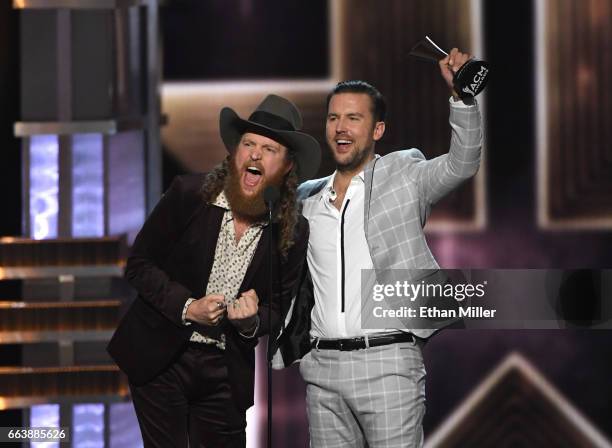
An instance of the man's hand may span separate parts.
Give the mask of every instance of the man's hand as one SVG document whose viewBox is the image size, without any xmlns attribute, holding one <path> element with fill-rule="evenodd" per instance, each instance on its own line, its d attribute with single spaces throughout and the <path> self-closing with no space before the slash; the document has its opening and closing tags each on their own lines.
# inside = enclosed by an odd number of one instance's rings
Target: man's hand
<svg viewBox="0 0 612 448">
<path fill-rule="evenodd" d="M 257 321 L 258 303 L 258 297 L 255 290 L 251 289 L 242 293 L 227 309 L 228 317 L 230 321 L 240 332 L 245 333 L 254 329 Z"/>
<path fill-rule="evenodd" d="M 465 53 L 461 53 L 457 48 L 453 48 L 447 56 L 439 61 L 440 69 L 442 76 L 451 90 L 452 94 L 456 99 L 460 96 L 454 91 L 453 76 L 460 68 L 466 62 L 472 58 L 472 55 Z"/>
<path fill-rule="evenodd" d="M 225 311 L 224 296 L 219 294 L 211 294 L 194 301 L 188 306 L 186 314 L 186 319 L 192 321 L 205 325 L 213 326 L 218 324 L 223 317 Z"/>
</svg>

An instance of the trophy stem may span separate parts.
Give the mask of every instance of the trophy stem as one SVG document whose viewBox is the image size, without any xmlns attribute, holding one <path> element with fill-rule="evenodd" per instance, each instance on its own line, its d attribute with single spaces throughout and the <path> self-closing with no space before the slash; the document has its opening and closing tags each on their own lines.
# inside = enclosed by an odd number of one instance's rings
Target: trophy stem
<svg viewBox="0 0 612 448">
<path fill-rule="evenodd" d="M 425 39 L 418 42 L 413 46 L 408 55 L 423 60 L 430 62 L 437 63 L 441 59 L 449 55 L 448 53 L 438 46 L 429 36 L 425 36 Z"/>
<path fill-rule="evenodd" d="M 448 53 L 438 46 L 429 36 L 425 36 L 428 42 L 429 41 L 431 45 L 435 47 L 435 48 L 446 56 L 448 55 Z"/>
</svg>

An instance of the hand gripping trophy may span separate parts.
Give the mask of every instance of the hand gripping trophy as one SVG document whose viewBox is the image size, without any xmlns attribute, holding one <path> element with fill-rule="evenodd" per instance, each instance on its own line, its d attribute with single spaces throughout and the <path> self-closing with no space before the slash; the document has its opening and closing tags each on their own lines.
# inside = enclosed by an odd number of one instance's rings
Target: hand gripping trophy
<svg viewBox="0 0 612 448">
<path fill-rule="evenodd" d="M 454 75 L 453 83 L 455 92 L 459 95 L 464 102 L 469 102 L 484 89 L 488 80 L 489 70 L 489 66 L 487 62 L 473 58 L 466 62 Z M 436 63 L 441 59 L 445 57 L 449 54 L 443 50 L 427 36 L 425 38 L 414 45 L 409 53 L 409 56 Z"/>
</svg>

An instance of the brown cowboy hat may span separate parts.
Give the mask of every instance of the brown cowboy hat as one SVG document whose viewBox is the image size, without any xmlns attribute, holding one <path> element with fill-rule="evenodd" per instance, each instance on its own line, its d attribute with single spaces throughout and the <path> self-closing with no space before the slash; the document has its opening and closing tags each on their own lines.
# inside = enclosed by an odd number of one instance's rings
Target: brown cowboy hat
<svg viewBox="0 0 612 448">
<path fill-rule="evenodd" d="M 302 126 L 302 117 L 296 106 L 285 98 L 275 95 L 268 95 L 254 111 L 247 120 L 240 118 L 235 111 L 228 107 L 223 108 L 220 113 L 220 133 L 227 150 L 233 152 L 245 132 L 250 132 L 270 138 L 285 146 L 294 154 L 297 165 L 297 173 L 300 182 L 313 178 L 317 173 L 321 158 L 320 146 L 317 140 L 308 134 L 299 131 Z"/>
</svg>

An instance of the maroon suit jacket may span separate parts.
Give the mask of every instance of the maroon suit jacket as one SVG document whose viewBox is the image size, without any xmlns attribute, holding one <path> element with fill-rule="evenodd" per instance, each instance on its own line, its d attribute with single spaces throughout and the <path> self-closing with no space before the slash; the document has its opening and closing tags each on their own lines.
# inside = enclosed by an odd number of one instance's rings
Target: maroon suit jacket
<svg viewBox="0 0 612 448">
<path fill-rule="evenodd" d="M 195 327 L 183 325 L 181 321 L 182 310 L 187 299 L 191 297 L 198 298 L 204 296 L 211 269 L 224 210 L 203 201 L 200 191 L 205 174 L 178 176 L 148 218 L 137 236 L 127 263 L 125 276 L 139 294 L 120 323 L 106 349 L 133 384 L 142 385 L 153 379 L 180 355 Z M 295 233 L 295 241 L 285 261 L 280 259 L 277 249 L 278 228 L 276 224 L 265 227 L 239 291 L 254 289 L 258 295 L 260 324 L 255 338 L 244 338 L 226 318 L 219 324 L 226 337 L 225 355 L 232 392 L 238 405 L 245 409 L 253 405 L 255 355 L 254 350 L 259 336 L 269 333 L 271 327 L 275 334 L 287 311 L 305 260 L 308 237 L 308 223 L 301 215 Z M 273 259 L 274 293 L 270 302 L 268 262 Z M 268 242 L 272 232 L 274 239 L 273 254 L 268 254 Z M 268 320 L 268 307 L 271 307 L 272 321 Z"/>
</svg>

